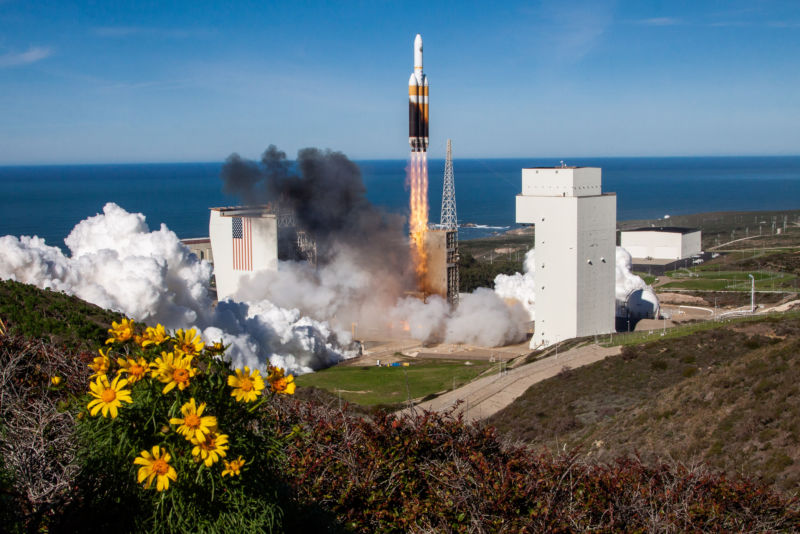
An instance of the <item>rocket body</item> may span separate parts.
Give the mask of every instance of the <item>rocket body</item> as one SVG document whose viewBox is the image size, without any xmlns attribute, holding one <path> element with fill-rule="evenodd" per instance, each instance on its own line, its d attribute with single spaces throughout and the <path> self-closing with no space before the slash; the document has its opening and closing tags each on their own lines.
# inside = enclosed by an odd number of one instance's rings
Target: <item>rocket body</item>
<svg viewBox="0 0 800 534">
<path fill-rule="evenodd" d="M 428 99 L 429 89 L 427 76 L 423 72 L 423 48 L 421 35 L 417 34 L 414 43 L 414 70 L 409 80 L 409 142 L 412 152 L 427 152 L 429 139 L 428 128 L 429 115 L 428 108 Z"/>
</svg>

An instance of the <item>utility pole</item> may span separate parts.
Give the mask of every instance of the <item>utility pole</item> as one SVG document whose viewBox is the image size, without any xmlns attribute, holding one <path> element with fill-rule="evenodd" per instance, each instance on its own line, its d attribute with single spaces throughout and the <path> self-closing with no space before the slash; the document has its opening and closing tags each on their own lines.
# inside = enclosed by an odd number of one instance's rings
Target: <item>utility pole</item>
<svg viewBox="0 0 800 534">
<path fill-rule="evenodd" d="M 754 313 L 755 309 L 754 295 L 755 291 L 755 280 L 753 275 L 752 274 L 748 274 L 751 280 L 751 313 Z"/>
</svg>

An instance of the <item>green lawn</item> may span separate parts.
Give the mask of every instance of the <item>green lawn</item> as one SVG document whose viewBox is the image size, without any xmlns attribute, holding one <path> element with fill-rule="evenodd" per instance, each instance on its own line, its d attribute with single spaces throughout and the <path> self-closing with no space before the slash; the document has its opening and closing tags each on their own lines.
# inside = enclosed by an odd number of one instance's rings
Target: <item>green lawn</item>
<svg viewBox="0 0 800 534">
<path fill-rule="evenodd" d="M 298 386 L 312 386 L 323 389 L 335 394 L 341 393 L 342 399 L 366 406 L 380 404 L 394 404 L 406 402 L 409 395 L 413 399 L 424 397 L 431 394 L 452 389 L 454 381 L 456 388 L 470 381 L 493 365 L 487 362 L 473 362 L 473 365 L 467 365 L 463 362 L 440 362 L 410 362 L 410 367 L 344 366 L 335 366 L 315 373 L 311 373 L 297 377 Z"/>
<path fill-rule="evenodd" d="M 791 274 L 767 271 L 717 271 L 699 267 L 691 269 L 691 277 L 686 270 L 672 271 L 666 274 L 675 281 L 661 287 L 667 289 L 705 290 L 718 291 L 726 290 L 743 291 L 749 291 L 751 287 L 749 275 L 752 274 L 756 281 L 756 290 L 779 290 L 783 288 L 789 288 L 793 286 L 792 281 L 797 277 Z"/>
</svg>

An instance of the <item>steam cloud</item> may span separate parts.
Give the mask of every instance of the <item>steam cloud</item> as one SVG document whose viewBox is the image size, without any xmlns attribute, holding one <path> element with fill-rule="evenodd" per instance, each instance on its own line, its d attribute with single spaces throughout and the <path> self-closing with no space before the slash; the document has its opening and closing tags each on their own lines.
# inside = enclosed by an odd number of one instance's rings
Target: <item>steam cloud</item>
<svg viewBox="0 0 800 534">
<path fill-rule="evenodd" d="M 160 322 L 169 328 L 199 327 L 207 341 L 223 340 L 232 345 L 228 353 L 235 365 L 263 368 L 267 360 L 297 372 L 304 372 L 328 366 L 348 355 L 339 346 L 337 336 L 328 325 L 301 315 L 298 311 L 280 308 L 266 301 L 254 304 L 222 302 L 215 308 L 208 293 L 211 268 L 207 262 L 197 260 L 164 224 L 156 231 L 150 231 L 142 214 L 133 214 L 112 203 L 107 203 L 101 214 L 87 219 L 76 225 L 65 241 L 71 255 L 67 256 L 38 237 L 0 236 L 0 277 L 68 293 L 103 307 L 149 323 Z M 350 341 L 343 332 L 343 342 Z"/>
<path fill-rule="evenodd" d="M 284 153 L 270 145 L 258 164 L 234 154 L 229 157 L 222 171 L 225 192 L 239 195 L 243 202 L 256 204 L 274 202 L 281 208 L 294 210 L 300 228 L 312 234 L 316 240 L 319 260 L 316 270 L 304 262 L 281 261 L 277 271 L 266 271 L 255 274 L 242 282 L 235 296 L 238 301 L 268 301 L 284 308 L 298 309 L 302 314 L 330 324 L 334 330 L 343 331 L 356 324 L 361 332 L 392 333 L 400 324 L 407 325 L 412 337 L 427 342 L 467 343 L 488 346 L 496 346 L 524 340 L 527 317 L 518 303 L 508 303 L 489 289 L 462 297 L 459 308 L 451 311 L 445 300 L 432 296 L 425 302 L 404 295 L 417 287 L 410 267 L 408 238 L 404 229 L 402 217 L 388 214 L 369 202 L 358 166 L 341 153 L 310 148 L 299 150 L 295 165 L 290 165 Z"/>
</svg>

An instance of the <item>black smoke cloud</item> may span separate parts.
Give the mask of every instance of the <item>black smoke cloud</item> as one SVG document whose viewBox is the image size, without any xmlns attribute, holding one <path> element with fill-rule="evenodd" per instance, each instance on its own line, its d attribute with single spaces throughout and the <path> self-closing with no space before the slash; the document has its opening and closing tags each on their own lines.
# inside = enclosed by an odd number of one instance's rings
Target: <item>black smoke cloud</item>
<svg viewBox="0 0 800 534">
<path fill-rule="evenodd" d="M 404 217 L 383 211 L 368 200 L 359 167 L 341 152 L 311 148 L 300 149 L 294 162 L 287 160 L 286 153 L 271 144 L 265 151 L 258 163 L 233 154 L 227 159 L 221 173 L 224 192 L 239 197 L 243 204 L 253 205 L 271 203 L 281 209 L 293 210 L 298 227 L 313 236 L 317 243 L 317 259 L 323 264 L 343 247 L 351 254 L 358 254 L 358 259 L 374 267 L 390 270 L 395 278 L 406 278 L 409 274 L 408 245 L 404 230 Z"/>
</svg>

